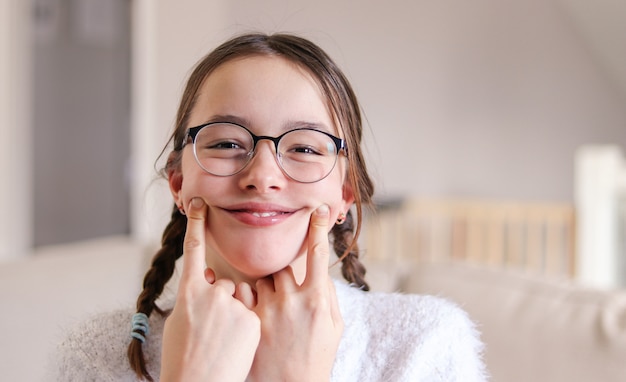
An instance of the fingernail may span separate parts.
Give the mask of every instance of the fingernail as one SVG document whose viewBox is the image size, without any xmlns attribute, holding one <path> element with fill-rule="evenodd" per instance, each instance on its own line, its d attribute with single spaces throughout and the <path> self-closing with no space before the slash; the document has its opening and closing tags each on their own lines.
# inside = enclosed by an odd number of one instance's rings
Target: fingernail
<svg viewBox="0 0 626 382">
<path fill-rule="evenodd" d="M 202 199 L 197 197 L 196 197 L 191 200 L 190 205 L 195 208 L 199 208 L 202 207 L 203 203 Z"/>
<path fill-rule="evenodd" d="M 325 216 L 329 215 L 329 209 L 328 205 L 325 205 L 325 204 L 317 208 L 316 212 L 318 216 Z"/>
</svg>

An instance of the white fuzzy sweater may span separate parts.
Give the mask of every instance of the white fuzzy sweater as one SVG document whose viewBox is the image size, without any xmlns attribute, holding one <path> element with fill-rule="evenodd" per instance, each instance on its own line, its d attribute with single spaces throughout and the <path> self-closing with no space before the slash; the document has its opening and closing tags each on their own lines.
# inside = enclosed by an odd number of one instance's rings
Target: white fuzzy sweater
<svg viewBox="0 0 626 382">
<path fill-rule="evenodd" d="M 340 308 L 345 324 L 345 328 L 336 358 L 331 378 L 332 382 L 341 381 L 377 382 L 390 381 L 457 381 L 470 382 L 488 380 L 482 358 L 483 345 L 473 324 L 464 311 L 446 300 L 429 296 L 364 292 L 337 281 L 336 286 Z M 102 314 L 72 330 L 55 355 L 51 380 L 66 381 L 137 381 L 136 376 L 129 366 L 126 356 L 126 349 L 130 340 L 130 323 L 133 312 L 129 310 Z M 156 313 L 150 317 L 150 333 L 144 347 L 149 372 L 157 381 L 160 367 L 160 352 L 164 319 Z"/>
</svg>

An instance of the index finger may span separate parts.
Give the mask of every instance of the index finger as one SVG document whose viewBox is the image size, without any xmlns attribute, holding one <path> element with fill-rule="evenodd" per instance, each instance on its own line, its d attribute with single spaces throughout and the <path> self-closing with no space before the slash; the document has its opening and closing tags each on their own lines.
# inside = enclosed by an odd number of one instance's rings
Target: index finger
<svg viewBox="0 0 626 382">
<path fill-rule="evenodd" d="M 329 207 L 326 205 L 322 205 L 315 210 L 311 215 L 308 234 L 307 269 L 304 284 L 314 284 L 326 286 L 326 281 L 328 278 L 329 253 L 330 253 L 328 237 L 328 227 Z"/>
<path fill-rule="evenodd" d="M 183 267 L 181 277 L 181 283 L 186 282 L 194 278 L 199 278 L 204 280 L 204 271 L 206 267 L 205 252 L 206 209 L 206 205 L 201 198 L 193 198 L 190 203 L 187 212 L 187 224 L 183 247 Z"/>
</svg>

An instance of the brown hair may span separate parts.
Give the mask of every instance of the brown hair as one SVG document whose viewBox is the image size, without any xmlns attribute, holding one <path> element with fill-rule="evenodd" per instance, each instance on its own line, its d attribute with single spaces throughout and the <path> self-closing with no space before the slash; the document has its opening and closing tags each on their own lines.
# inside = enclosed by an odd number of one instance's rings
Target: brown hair
<svg viewBox="0 0 626 382">
<path fill-rule="evenodd" d="M 199 62 L 190 76 L 183 94 L 177 115 L 175 130 L 170 139 L 174 148 L 161 175 L 167 176 L 179 168 L 188 121 L 196 100 L 199 89 L 205 79 L 219 66 L 233 59 L 255 55 L 278 56 L 293 62 L 309 72 L 318 83 L 345 138 L 347 145 L 347 180 L 352 188 L 355 197 L 356 227 L 351 211 L 348 211 L 346 220 L 342 225 L 337 224 L 331 229 L 334 252 L 341 255 L 343 277 L 354 286 L 366 290 L 370 289 L 364 279 L 365 269 L 358 259 L 359 254 L 357 242 L 361 227 L 363 206 L 372 206 L 373 184 L 367 173 L 365 162 L 360 147 L 362 136 L 362 121 L 358 101 L 348 81 L 342 72 L 324 51 L 308 40 L 288 34 L 246 34 L 232 39 L 222 44 Z M 143 290 L 137 300 L 136 310 L 149 316 L 155 310 L 161 314 L 165 313 L 155 304 L 173 273 L 176 261 L 182 254 L 182 247 L 186 226 L 186 219 L 174 205 L 170 222 L 163 232 L 161 249 L 154 256 L 151 267 L 144 277 Z M 139 378 L 152 379 L 146 368 L 141 341 L 133 338 L 128 349 L 128 357 L 131 366 Z"/>
</svg>

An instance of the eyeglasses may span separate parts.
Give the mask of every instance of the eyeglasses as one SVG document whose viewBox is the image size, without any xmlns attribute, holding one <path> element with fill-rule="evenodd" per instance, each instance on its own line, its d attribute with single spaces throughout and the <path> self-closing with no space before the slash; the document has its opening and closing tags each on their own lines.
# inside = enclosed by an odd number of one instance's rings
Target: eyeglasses
<svg viewBox="0 0 626 382">
<path fill-rule="evenodd" d="M 254 156 L 257 143 L 262 140 L 269 140 L 274 143 L 277 162 L 285 175 L 294 180 L 303 183 L 311 183 L 319 181 L 328 176 L 336 165 L 338 155 L 341 150 L 346 151 L 345 141 L 328 133 L 311 128 L 300 128 L 288 131 L 277 137 L 255 135 L 245 127 L 235 123 L 225 122 L 213 122 L 194 127 L 188 129 L 187 136 L 193 143 L 193 151 L 197 162 L 202 169 L 211 174 L 224 177 L 234 175 L 243 170 Z"/>
</svg>

